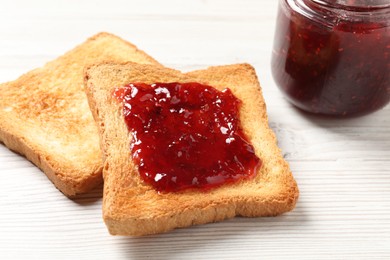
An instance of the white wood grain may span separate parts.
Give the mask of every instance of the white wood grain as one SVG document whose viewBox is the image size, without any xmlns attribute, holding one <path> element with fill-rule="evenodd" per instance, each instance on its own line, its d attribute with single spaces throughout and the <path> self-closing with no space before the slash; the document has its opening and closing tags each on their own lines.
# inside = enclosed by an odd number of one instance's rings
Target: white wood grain
<svg viewBox="0 0 390 260">
<path fill-rule="evenodd" d="M 0 82 L 12 80 L 28 70 L 44 64 L 99 31 L 109 31 L 133 42 L 167 66 L 187 71 L 212 65 L 241 62 L 251 63 L 256 67 L 267 103 L 271 127 L 275 130 L 284 156 L 289 162 L 300 187 L 301 195 L 295 210 L 280 217 L 248 219 L 238 218 L 218 223 L 178 230 L 162 235 L 140 238 L 113 237 L 108 234 L 101 218 L 101 188 L 71 201 L 56 190 L 43 173 L 24 158 L 0 145 L 0 259 L 241 259 L 279 258 L 320 259 L 390 259 L 390 106 L 367 117 L 344 120 L 330 120 L 303 114 L 285 101 L 272 79 L 269 67 L 276 13 L 277 1 L 191 0 L 187 1 L 171 0 L 126 1 L 122 0 L 100 1 L 41 1 L 14 0 L 0 2 Z"/>
</svg>

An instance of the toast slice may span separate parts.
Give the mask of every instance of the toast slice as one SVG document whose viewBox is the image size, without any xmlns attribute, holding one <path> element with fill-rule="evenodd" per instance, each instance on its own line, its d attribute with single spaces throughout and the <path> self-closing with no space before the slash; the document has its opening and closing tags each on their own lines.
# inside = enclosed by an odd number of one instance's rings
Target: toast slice
<svg viewBox="0 0 390 260">
<path fill-rule="evenodd" d="M 99 33 L 64 55 L 48 63 L 43 67 L 30 71 L 14 81 L 6 83 L 0 85 L 0 140 L 9 148 L 25 156 L 36 165 L 42 169 L 59 190 L 68 196 L 87 192 L 102 182 L 101 172 L 102 168 L 101 154 L 97 129 L 90 111 L 83 88 L 83 70 L 85 65 L 105 61 L 112 61 L 121 62 L 130 61 L 142 63 L 160 64 L 135 46 L 113 35 L 106 33 Z"/>
<path fill-rule="evenodd" d="M 299 192 L 288 165 L 276 143 L 276 137 L 268 125 L 266 107 L 255 71 L 250 65 L 242 64 L 214 67 L 185 74 L 175 70 L 152 66 L 129 63 L 120 65 L 107 63 L 93 66 L 86 71 L 85 84 L 89 103 L 100 133 L 104 162 L 103 174 L 104 178 L 103 212 L 104 220 L 110 233 L 114 235 L 131 235 L 136 236 L 154 234 L 192 225 L 218 221 L 236 216 L 254 217 L 263 216 L 274 216 L 293 209 L 296 203 Z M 142 181 L 130 153 L 131 136 L 125 123 L 121 104 L 113 97 L 114 88 L 137 82 L 150 84 L 158 82 L 197 82 L 210 85 L 218 89 L 230 88 L 236 97 L 243 101 L 240 110 L 240 119 L 244 132 L 254 147 L 256 155 L 262 160 L 262 166 L 253 179 L 225 185 L 206 192 L 197 190 L 165 193 L 160 193 Z"/>
</svg>

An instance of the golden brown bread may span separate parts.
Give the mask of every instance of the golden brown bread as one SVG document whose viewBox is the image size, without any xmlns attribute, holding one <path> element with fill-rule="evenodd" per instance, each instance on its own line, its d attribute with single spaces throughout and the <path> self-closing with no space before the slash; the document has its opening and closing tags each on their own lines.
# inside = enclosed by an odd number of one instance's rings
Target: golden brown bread
<svg viewBox="0 0 390 260">
<path fill-rule="evenodd" d="M 102 167 L 98 133 L 90 111 L 88 105 L 83 88 L 83 70 L 85 65 L 97 62 L 108 61 L 124 62 L 129 61 L 144 63 L 159 64 L 155 60 L 133 45 L 113 35 L 106 33 L 100 33 L 90 38 L 85 42 L 62 56 L 48 63 L 43 67 L 31 71 L 14 81 L 6 83 L 0 85 L 0 141 L 13 150 L 25 156 L 45 172 L 58 189 L 68 196 L 86 192 L 102 182 L 101 171 Z"/>
<path fill-rule="evenodd" d="M 265 105 L 255 71 L 250 65 L 243 64 L 215 67 L 183 74 L 176 70 L 132 63 L 116 64 L 107 63 L 93 66 L 86 71 L 85 85 L 89 103 L 100 133 L 102 147 L 105 160 L 103 169 L 104 183 L 103 216 L 110 233 L 114 235 L 143 235 L 160 233 L 176 228 L 218 221 L 238 215 L 247 217 L 274 216 L 293 209 L 296 203 L 299 192 L 288 165 L 281 155 L 280 149 L 277 147 L 275 135 L 269 127 Z M 220 187 L 207 192 L 193 190 L 173 193 L 159 193 L 141 180 L 130 154 L 130 143 L 131 137 L 123 118 L 122 107 L 112 95 L 114 87 L 121 86 L 133 82 L 153 83 L 158 82 L 195 82 L 193 81 L 210 85 L 218 89 L 229 87 L 237 97 L 243 101 L 240 111 L 241 123 L 245 133 L 254 147 L 257 155 L 261 158 L 263 165 L 254 179 Z"/>
</svg>

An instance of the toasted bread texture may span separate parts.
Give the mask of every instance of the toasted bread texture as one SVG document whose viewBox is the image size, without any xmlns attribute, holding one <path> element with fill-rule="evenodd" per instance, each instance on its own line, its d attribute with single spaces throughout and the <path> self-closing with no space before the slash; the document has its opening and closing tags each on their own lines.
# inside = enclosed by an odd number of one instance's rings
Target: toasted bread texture
<svg viewBox="0 0 390 260">
<path fill-rule="evenodd" d="M 104 154 L 104 167 L 103 171 L 104 181 L 103 216 L 109 232 L 114 235 L 128 235 L 137 236 L 164 232 L 177 228 L 218 221 L 236 216 L 254 217 L 278 215 L 294 208 L 299 194 L 298 188 L 287 163 L 282 156 L 274 134 L 268 125 L 266 107 L 255 71 L 250 65 L 242 64 L 215 67 L 183 74 L 178 71 L 165 68 L 129 63 L 120 65 L 107 63 L 90 67 L 85 76 L 86 91 L 89 103 L 100 133 L 102 150 Z M 131 136 L 124 121 L 122 106 L 112 95 L 114 88 L 133 82 L 141 82 L 150 84 L 158 82 L 197 82 L 210 85 L 220 90 L 228 87 L 243 102 L 240 111 L 240 119 L 244 132 L 255 148 L 255 152 L 262 161 L 262 166 L 254 179 L 244 180 L 234 184 L 229 184 L 207 191 L 192 190 L 179 192 L 159 193 L 150 186 L 142 181 L 130 153 Z"/>
<path fill-rule="evenodd" d="M 6 83 L 0 85 L 0 141 L 12 150 L 24 155 L 37 166 L 42 169 L 59 190 L 68 196 L 87 192 L 102 182 L 102 164 L 98 133 L 86 99 L 83 87 L 83 70 L 85 65 L 105 61 L 123 62 L 128 61 L 143 63 L 159 64 L 155 60 L 133 45 L 113 35 L 106 33 L 100 33 L 90 38 L 85 42 L 62 56 L 48 63 L 43 67 L 30 71 L 14 81 Z"/>
</svg>

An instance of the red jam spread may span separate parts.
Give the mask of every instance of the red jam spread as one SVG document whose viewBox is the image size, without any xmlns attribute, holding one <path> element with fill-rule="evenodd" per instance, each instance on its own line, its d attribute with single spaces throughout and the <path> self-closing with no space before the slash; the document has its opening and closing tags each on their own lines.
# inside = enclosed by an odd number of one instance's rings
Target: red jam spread
<svg viewBox="0 0 390 260">
<path fill-rule="evenodd" d="M 238 111 L 240 102 L 229 89 L 219 91 L 209 86 L 196 83 L 178 83 L 157 83 L 150 85 L 142 83 L 135 83 L 116 89 L 114 94 L 119 100 L 123 100 L 123 111 L 127 126 L 132 135 L 132 140 L 130 146 L 133 159 L 136 163 L 142 179 L 159 191 L 165 192 L 178 191 L 193 188 L 205 190 L 242 179 L 252 178 L 260 165 L 260 160 L 255 154 L 253 146 L 249 143 L 240 127 Z"/>
<path fill-rule="evenodd" d="M 350 6 L 355 3 L 368 4 L 376 1 L 326 0 L 280 0 L 272 62 L 272 68 L 274 79 L 289 101 L 301 109 L 311 112 L 328 115 L 341 116 L 353 116 L 362 115 L 380 109 L 390 101 L 390 2 L 379 0 L 382 5 L 377 7 L 357 6 Z"/>
</svg>

